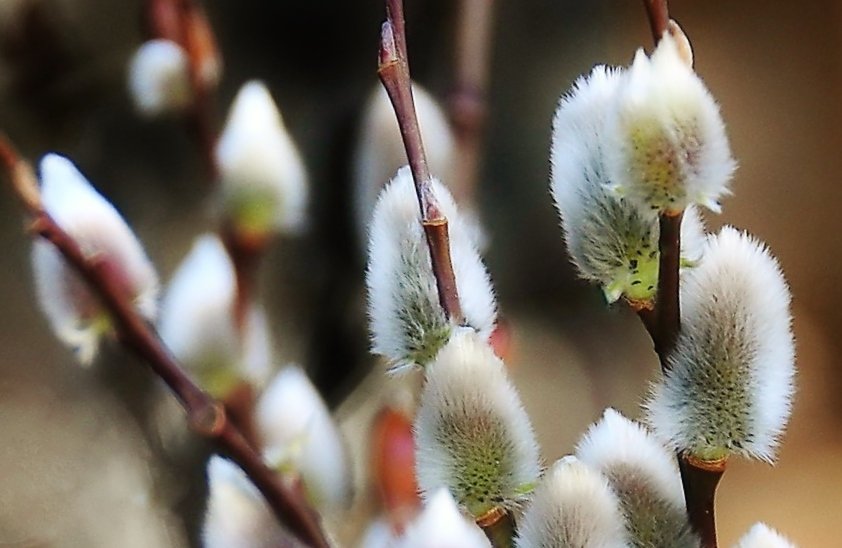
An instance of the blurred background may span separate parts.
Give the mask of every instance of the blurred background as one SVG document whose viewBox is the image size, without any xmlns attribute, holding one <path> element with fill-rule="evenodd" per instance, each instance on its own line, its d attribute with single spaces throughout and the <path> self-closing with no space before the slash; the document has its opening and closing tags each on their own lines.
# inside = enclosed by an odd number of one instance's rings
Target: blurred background
<svg viewBox="0 0 842 548">
<path fill-rule="evenodd" d="M 802 546 L 834 546 L 842 504 L 842 370 L 838 367 L 842 321 L 842 247 L 838 222 L 842 185 L 842 3 L 745 0 L 739 2 L 674 0 L 670 10 L 694 43 L 697 70 L 720 103 L 739 168 L 723 215 L 707 217 L 712 229 L 726 222 L 747 229 L 770 245 L 792 285 L 799 372 L 795 411 L 776 466 L 734 461 L 721 484 L 718 507 L 721 545 L 731 545 L 754 521 L 764 520 Z M 486 259 L 513 334 L 512 371 L 550 462 L 571 451 L 579 435 L 610 404 L 633 417 L 658 364 L 638 319 L 621 307 L 606 308 L 598 290 L 577 281 L 567 260 L 548 190 L 550 124 L 558 96 L 596 63 L 627 64 L 638 47 L 652 44 L 642 3 L 630 0 L 520 0 L 496 3 L 487 133 L 477 198 L 489 241 Z M 162 389 L 136 362 L 113 345 L 93 368 L 83 370 L 53 337 L 34 300 L 27 238 L 18 206 L 8 192 L 0 193 L 0 303 L 0 546 L 194 546 L 205 493 L 202 462 L 209 450 L 187 434 Z M 379 0 L 318 1 L 208 0 L 205 4 L 224 59 L 224 73 L 215 108 L 220 122 L 239 86 L 256 77 L 268 84 L 306 161 L 312 184 L 311 222 L 305 236 L 276 242 L 264 267 L 262 279 L 280 362 L 301 362 L 349 429 L 366 427 L 365 408 L 389 387 L 380 364 L 368 356 L 363 283 L 364 259 L 351 214 L 351 158 L 363 105 L 376 84 L 376 50 L 384 8 Z M 211 186 L 194 143 L 177 117 L 147 122 L 135 114 L 125 88 L 127 61 L 142 40 L 140 2 L 132 0 L 0 0 L 0 126 L 31 160 L 50 150 L 68 155 L 134 226 L 165 281 L 199 232 L 212 228 L 208 211 Z M 407 0 L 408 38 L 413 77 L 442 101 L 452 87 L 455 1 Z"/>
</svg>

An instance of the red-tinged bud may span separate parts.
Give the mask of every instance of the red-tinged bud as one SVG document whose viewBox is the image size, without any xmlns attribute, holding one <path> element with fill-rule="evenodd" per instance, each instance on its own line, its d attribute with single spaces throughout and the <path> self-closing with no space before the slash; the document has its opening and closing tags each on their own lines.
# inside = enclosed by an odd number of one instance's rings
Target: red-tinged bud
<svg viewBox="0 0 842 548">
<path fill-rule="evenodd" d="M 415 474 L 415 465 L 414 442 L 411 419 L 406 413 L 387 405 L 379 413 L 374 420 L 372 435 L 371 463 L 377 492 L 393 527 L 397 530 L 401 530 L 417 512 L 420 502 Z"/>
</svg>

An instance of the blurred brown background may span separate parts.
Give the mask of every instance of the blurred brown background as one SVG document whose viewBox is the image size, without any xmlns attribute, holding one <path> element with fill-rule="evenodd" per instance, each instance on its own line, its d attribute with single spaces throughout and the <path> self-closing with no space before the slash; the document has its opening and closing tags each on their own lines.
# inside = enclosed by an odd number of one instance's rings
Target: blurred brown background
<svg viewBox="0 0 842 548">
<path fill-rule="evenodd" d="M 803 546 L 834 546 L 842 507 L 842 373 L 837 369 L 842 321 L 842 249 L 838 226 L 842 198 L 842 3 L 745 0 L 739 2 L 674 0 L 671 11 L 693 40 L 698 70 L 720 102 L 740 167 L 723 215 L 708 218 L 712 228 L 727 222 L 748 229 L 771 245 L 793 287 L 799 372 L 795 412 L 776 467 L 735 461 L 719 492 L 720 544 L 728 546 L 756 520 L 766 521 Z M 597 290 L 574 280 L 547 191 L 550 121 L 558 96 L 595 63 L 627 64 L 638 46 L 651 43 L 641 2 L 630 0 L 520 0 L 497 3 L 486 161 L 479 192 L 482 215 L 491 238 L 487 261 L 515 334 L 514 374 L 540 435 L 548 463 L 571 450 L 578 436 L 609 404 L 632 415 L 658 365 L 635 317 L 620 309 L 605 309 Z M 207 452 L 184 432 L 161 390 L 133 360 L 111 347 L 95 367 L 83 371 L 51 336 L 34 302 L 26 240 L 19 211 L 8 193 L 0 193 L 0 303 L 0 546 L 180 546 L 196 543 L 195 527 L 203 505 L 202 459 Z M 280 360 L 304 362 L 332 405 L 351 417 L 355 410 L 341 404 L 374 363 L 367 355 L 361 256 L 350 223 L 348 162 L 359 110 L 375 82 L 376 45 L 384 8 L 378 0 L 321 1 L 206 1 L 226 67 L 217 105 L 220 117 L 239 86 L 251 77 L 266 80 L 307 160 L 313 186 L 311 231 L 301 239 L 278 242 L 265 268 L 264 279 Z M 126 61 L 140 42 L 140 2 L 127 0 L 0 0 L 0 125 L 32 160 L 51 149 L 69 155 L 132 222 L 165 281 L 199 230 L 211 228 L 207 213 L 209 187 L 193 144 L 179 120 L 141 121 L 133 112 L 124 88 Z M 415 78 L 442 99 L 450 86 L 455 1 L 407 0 L 410 54 Z"/>
</svg>

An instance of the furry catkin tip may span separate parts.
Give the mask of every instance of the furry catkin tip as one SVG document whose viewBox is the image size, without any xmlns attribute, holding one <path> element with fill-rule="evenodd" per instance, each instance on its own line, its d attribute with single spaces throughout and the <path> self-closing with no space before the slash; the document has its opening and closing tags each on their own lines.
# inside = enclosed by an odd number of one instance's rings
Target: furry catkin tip
<svg viewBox="0 0 842 548">
<path fill-rule="evenodd" d="M 659 436 L 670 443 L 675 450 L 687 453 L 701 460 L 716 460 L 735 454 L 771 462 L 780 436 L 790 415 L 794 373 L 794 343 L 791 328 L 790 293 L 777 262 L 762 243 L 747 234 L 725 226 L 719 233 L 708 238 L 698 265 L 687 272 L 681 283 L 682 329 L 675 347 L 669 358 L 670 370 L 654 385 L 646 404 L 648 421 Z"/>
<path fill-rule="evenodd" d="M 417 476 L 422 495 L 427 499 L 440 488 L 447 488 L 462 507 L 476 518 L 496 509 L 508 510 L 517 507 L 534 488 L 540 471 L 539 451 L 530 422 L 517 393 L 507 376 L 503 363 L 496 357 L 488 344 L 471 328 L 457 328 L 450 340 L 426 370 L 426 381 L 415 423 Z"/>
<path fill-rule="evenodd" d="M 374 352 L 387 358 L 394 368 L 425 365 L 430 362 L 449 339 L 453 328 L 440 306 L 437 289 L 412 178 L 408 168 L 402 168 L 381 194 L 373 216 L 369 245 L 369 258 L 367 270 L 368 307 Z M 488 340 L 496 321 L 496 304 L 489 276 L 475 247 L 471 236 L 449 192 L 434 179 L 432 187 L 443 214 L 448 218 L 452 263 L 461 306 L 467 324 Z"/>
<path fill-rule="evenodd" d="M 683 490 L 674 456 L 641 425 L 626 418 L 616 411 L 609 408 L 605 412 L 601 420 L 591 427 L 577 445 L 576 456 L 584 463 L 600 471 L 607 479 L 619 499 L 631 545 L 640 548 L 656 546 L 667 546 L 679 548 L 698 548 L 699 541 L 691 531 L 685 510 Z"/>
<path fill-rule="evenodd" d="M 627 548 L 629 545 L 618 498 L 603 475 L 580 462 L 575 457 L 569 456 L 556 462 L 540 481 L 531 500 L 518 524 L 518 536 L 516 542 L 517 548 L 542 548 L 552 546 L 603 548 Z"/>
</svg>

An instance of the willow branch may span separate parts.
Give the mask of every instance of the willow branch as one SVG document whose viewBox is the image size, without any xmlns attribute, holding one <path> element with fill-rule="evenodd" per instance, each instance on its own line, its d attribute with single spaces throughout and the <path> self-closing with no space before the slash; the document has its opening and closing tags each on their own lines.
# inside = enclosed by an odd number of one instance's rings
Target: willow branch
<svg viewBox="0 0 842 548">
<path fill-rule="evenodd" d="M 143 17 L 145 31 L 150 39 L 159 38 L 169 40 L 181 46 L 187 54 L 189 77 L 192 94 L 192 103 L 187 115 L 187 123 L 199 146 L 208 173 L 213 179 L 218 175 L 214 157 L 214 149 L 217 138 L 214 108 L 214 87 L 209 85 L 207 73 L 210 66 L 220 64 L 216 41 L 204 10 L 197 0 L 145 0 Z"/>
<path fill-rule="evenodd" d="M 451 259 L 448 226 L 448 221 L 442 212 L 432 188 L 432 180 L 429 170 L 416 113 L 406 52 L 406 42 L 402 0 L 387 0 L 387 21 L 382 24 L 379 56 L 378 75 L 389 96 L 395 111 L 413 178 L 424 230 L 429 249 L 433 273 L 436 279 L 439 301 L 448 318 L 457 323 L 462 323 L 464 319 L 459 298 Z"/>
<path fill-rule="evenodd" d="M 680 312 L 679 279 L 682 213 L 677 215 L 662 212 L 659 217 L 659 273 L 655 307 L 653 311 L 639 311 L 639 315 L 652 339 L 664 373 L 668 372 L 670 367 L 668 356 L 673 350 L 680 331 Z M 678 459 L 688 516 L 691 525 L 702 541 L 702 548 L 717 548 L 717 540 L 715 518 L 715 496 L 718 485 L 725 470 L 725 461 L 711 463 L 697 460 L 685 454 L 679 454 Z M 673 32 L 674 23 L 670 19 L 667 0 L 643 0 L 647 13 L 653 38 L 656 45 L 666 32 Z M 690 52 L 689 43 L 681 42 L 685 52 Z M 685 58 L 692 67 L 692 53 Z M 684 42 L 686 37 L 681 32 Z"/>
<path fill-rule="evenodd" d="M 642 0 L 646 9 L 652 35 L 655 43 L 658 43 L 667 29 L 670 19 L 668 7 L 668 0 Z"/>
<path fill-rule="evenodd" d="M 487 112 L 487 93 L 493 24 L 494 0 L 461 0 L 457 23 L 455 52 L 456 56 L 454 86 L 449 98 L 450 115 L 456 139 L 455 187 L 460 193 L 456 200 L 462 203 L 471 203 L 479 174 L 480 157 Z"/>
<path fill-rule="evenodd" d="M 658 284 L 656 296 L 656 329 L 657 337 L 653 337 L 656 351 L 661 358 L 662 369 L 666 372 L 670 368 L 666 358 L 674 348 L 680 329 L 679 279 L 682 212 L 677 215 L 662 213 L 659 218 L 659 269 Z"/>
<path fill-rule="evenodd" d="M 187 122 L 202 154 L 206 169 L 212 179 L 218 179 L 219 169 L 215 155 L 215 149 L 218 133 L 214 111 L 214 86 L 208 84 L 206 72 L 209 66 L 220 62 L 216 41 L 205 12 L 197 0 L 145 0 L 145 26 L 150 37 L 167 39 L 176 42 L 187 52 L 189 76 L 193 96 Z M 219 231 L 235 270 L 237 287 L 234 314 L 235 323 L 239 331 L 243 328 L 256 283 L 256 272 L 267 242 L 254 240 L 235 233 L 229 226 L 222 226 Z"/>
<path fill-rule="evenodd" d="M 688 517 L 692 528 L 698 534 L 701 541 L 701 546 L 705 548 L 717 548 L 717 538 L 715 514 L 715 494 L 720 481 L 726 469 L 726 459 L 711 462 L 699 461 L 687 455 L 680 455 L 679 460 L 679 467 L 682 477 L 682 482 L 685 492 Z"/>
<path fill-rule="evenodd" d="M 514 518 L 511 512 L 496 514 L 494 518 L 486 523 L 481 519 L 476 522 L 482 529 L 491 544 L 495 548 L 513 548 L 516 529 Z"/>
<path fill-rule="evenodd" d="M 225 407 L 198 387 L 166 348 L 155 330 L 138 312 L 126 294 L 118 275 L 106 261 L 85 254 L 74 238 L 62 229 L 42 206 L 37 182 L 29 164 L 22 160 L 5 136 L 0 135 L 0 163 L 10 179 L 13 189 L 32 218 L 31 232 L 53 244 L 70 266 L 74 268 L 100 300 L 112 318 L 118 338 L 124 346 L 144 360 L 150 368 L 168 387 L 184 408 L 191 428 L 198 434 L 214 443 L 220 451 L 241 467 L 265 498 L 279 520 L 292 532 L 308 545 L 320 548 L 328 546 L 317 516 L 300 495 L 293 492 L 282 483 L 276 472 L 267 467 L 237 427 L 228 419 Z"/>
</svg>

